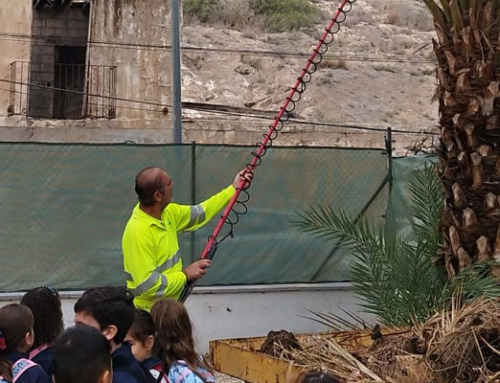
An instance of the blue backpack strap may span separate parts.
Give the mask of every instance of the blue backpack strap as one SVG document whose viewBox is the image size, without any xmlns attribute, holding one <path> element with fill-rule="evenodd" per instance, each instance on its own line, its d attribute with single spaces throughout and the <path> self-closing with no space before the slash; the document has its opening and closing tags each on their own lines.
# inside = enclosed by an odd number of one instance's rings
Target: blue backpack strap
<svg viewBox="0 0 500 383">
<path fill-rule="evenodd" d="M 203 383 L 213 382 L 214 380 L 213 375 L 207 372 L 208 376 L 205 374 L 205 370 L 203 368 L 201 372 L 202 373 L 192 370 L 185 361 L 181 360 L 177 360 L 172 366 L 169 372 L 169 380 L 173 383 L 196 383 L 201 381 Z"/>
<path fill-rule="evenodd" d="M 193 383 L 194 379 L 193 373 L 184 361 L 177 360 L 170 368 L 169 373 L 169 380 L 173 383 Z"/>
<path fill-rule="evenodd" d="M 14 363 L 12 367 L 12 371 L 13 379 L 12 383 L 16 383 L 17 381 L 22 375 L 25 372 L 29 369 L 38 365 L 30 360 L 26 359 L 20 359 Z"/>
</svg>

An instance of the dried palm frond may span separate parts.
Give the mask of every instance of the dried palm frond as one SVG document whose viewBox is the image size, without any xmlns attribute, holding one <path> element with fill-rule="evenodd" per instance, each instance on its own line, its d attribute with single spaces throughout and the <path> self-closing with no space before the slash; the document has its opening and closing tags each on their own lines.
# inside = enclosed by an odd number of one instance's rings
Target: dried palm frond
<svg viewBox="0 0 500 383">
<path fill-rule="evenodd" d="M 420 328 L 421 336 L 426 339 L 428 344 L 427 357 L 433 369 L 440 374 L 443 379 L 453 379 L 460 382 L 476 381 L 480 378 L 487 382 L 486 377 L 496 374 L 500 369 L 500 305 L 500 300 L 481 299 L 461 307 L 459 304 L 454 304 L 451 309 L 437 314 Z"/>
<path fill-rule="evenodd" d="M 500 382 L 500 300 L 483 298 L 463 305 L 459 296 L 452 300 L 449 308 L 435 315 L 423 324 L 414 326 L 410 329 L 383 329 L 382 336 L 371 343 L 369 340 L 370 330 L 349 331 L 342 335 L 337 333 L 315 337 L 299 350 L 283 351 L 282 357 L 304 371 L 323 370 L 341 378 L 348 383 L 363 381 L 370 382 L 402 383 L 475 383 Z"/>
<path fill-rule="evenodd" d="M 348 352 L 332 339 L 326 339 L 314 349 L 289 351 L 289 356 L 295 366 L 301 367 L 302 369 L 321 370 L 332 374 L 347 381 L 367 382 L 383 382 L 383 380 L 379 377 L 365 365 Z"/>
</svg>

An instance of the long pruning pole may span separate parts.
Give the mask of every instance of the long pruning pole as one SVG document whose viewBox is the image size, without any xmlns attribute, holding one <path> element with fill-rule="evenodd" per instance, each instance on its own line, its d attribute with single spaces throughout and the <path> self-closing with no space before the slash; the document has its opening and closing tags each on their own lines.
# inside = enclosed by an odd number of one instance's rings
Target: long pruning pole
<svg viewBox="0 0 500 383">
<path fill-rule="evenodd" d="M 334 34 L 338 33 L 340 29 L 340 25 L 346 20 L 346 15 L 352 8 L 352 4 L 357 0 L 342 0 L 341 4 L 334 14 L 329 24 L 325 30 L 307 61 L 299 76 L 290 91 L 268 131 L 264 136 L 264 140 L 257 145 L 257 150 L 252 152 L 252 161 L 246 164 L 246 170 L 253 175 L 256 168 L 260 165 L 267 150 L 271 147 L 279 132 L 283 129 L 284 123 L 288 121 L 291 113 L 295 110 L 297 101 L 300 101 L 302 93 L 306 90 L 306 85 L 311 81 L 312 75 L 317 69 L 329 47 L 334 42 Z M 233 226 L 239 221 L 239 215 L 245 214 L 248 210 L 245 204 L 249 199 L 249 195 L 246 190 L 249 186 L 243 177 L 238 186 L 235 194 L 225 209 L 206 245 L 201 254 L 200 259 L 213 259 L 219 243 L 217 239 L 225 224 L 232 226 L 229 235 L 232 235 Z M 194 283 L 188 283 L 184 288 L 178 300 L 184 302 L 190 294 L 194 286 Z M 244 212 L 239 212 L 233 209 L 237 203 L 244 206 Z M 237 201 L 242 193 L 247 193 L 247 198 L 243 201 Z M 232 212 L 236 216 L 236 220 L 231 220 L 230 215 Z"/>
</svg>

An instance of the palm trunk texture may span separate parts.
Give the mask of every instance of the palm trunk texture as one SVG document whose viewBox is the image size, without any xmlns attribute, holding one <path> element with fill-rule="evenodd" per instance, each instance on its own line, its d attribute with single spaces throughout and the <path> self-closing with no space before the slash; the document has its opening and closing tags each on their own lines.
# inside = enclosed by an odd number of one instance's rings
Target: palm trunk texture
<svg viewBox="0 0 500 383">
<path fill-rule="evenodd" d="M 500 65 L 500 12 L 498 0 L 424 0 L 434 18 L 437 36 L 433 46 L 438 61 L 436 98 L 439 103 L 441 138 L 438 150 L 442 171 L 441 176 L 445 191 L 445 203 L 442 220 L 443 243 L 441 255 L 449 275 L 453 275 L 472 262 L 491 259 L 500 261 L 500 106 L 498 99 L 500 95 L 499 83 Z M 494 267 L 492 273 L 500 276 L 500 267 Z"/>
</svg>

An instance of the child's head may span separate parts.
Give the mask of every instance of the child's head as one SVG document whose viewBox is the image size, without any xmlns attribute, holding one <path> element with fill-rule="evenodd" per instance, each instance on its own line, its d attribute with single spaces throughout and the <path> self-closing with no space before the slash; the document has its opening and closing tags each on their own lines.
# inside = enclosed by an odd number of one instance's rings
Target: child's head
<svg viewBox="0 0 500 383">
<path fill-rule="evenodd" d="M 13 351 L 27 352 L 32 346 L 34 341 L 34 334 L 33 330 L 34 320 L 33 314 L 29 308 L 25 306 L 16 304 L 10 304 L 0 308 L 0 331 L 2 335 L 0 335 L 0 351 L 10 352 Z"/>
<path fill-rule="evenodd" d="M 137 360 L 141 362 L 153 356 L 154 355 L 155 337 L 155 325 L 151 316 L 146 310 L 136 310 L 135 312 L 134 321 L 125 339 L 125 340 L 129 342 L 131 346 L 132 352 Z"/>
<path fill-rule="evenodd" d="M 0 308 L 0 376 L 3 376 L 6 380 L 11 381 L 12 377 L 11 364 L 4 354 L 7 352 L 27 352 L 32 346 L 34 341 L 33 326 L 34 321 L 32 313 L 28 307 L 16 304 L 10 304 Z"/>
<path fill-rule="evenodd" d="M 119 346 L 123 341 L 134 320 L 134 312 L 133 295 L 127 290 L 123 288 L 111 287 L 100 287 L 87 290 L 77 302 L 74 307 L 76 325 L 83 324 L 96 328 L 111 342 L 112 347 Z"/>
<path fill-rule="evenodd" d="M 191 322 L 188 314 L 183 304 L 175 300 L 169 299 L 163 299 L 156 302 L 150 312 L 156 327 L 156 342 L 160 357 L 168 367 L 177 360 L 183 360 L 192 366 L 196 365 L 200 360 L 194 349 L 194 345 Z"/>
<path fill-rule="evenodd" d="M 63 330 L 63 316 L 60 297 L 57 291 L 50 287 L 44 286 L 35 288 L 27 292 L 21 300 L 21 304 L 29 307 L 33 314 L 34 318 L 34 331 L 36 336 L 34 348 L 44 344 L 52 344 Z"/>
<path fill-rule="evenodd" d="M 340 381 L 334 376 L 330 374 L 321 372 L 322 371 L 315 371 L 307 374 L 302 381 L 302 383 L 340 383 Z"/>
<path fill-rule="evenodd" d="M 111 348 L 107 339 L 97 330 L 88 326 L 80 326 L 71 328 L 62 333 L 53 346 L 53 361 L 54 383 L 111 383 L 112 379 Z"/>
</svg>

